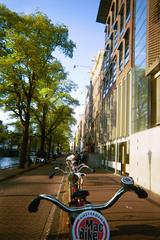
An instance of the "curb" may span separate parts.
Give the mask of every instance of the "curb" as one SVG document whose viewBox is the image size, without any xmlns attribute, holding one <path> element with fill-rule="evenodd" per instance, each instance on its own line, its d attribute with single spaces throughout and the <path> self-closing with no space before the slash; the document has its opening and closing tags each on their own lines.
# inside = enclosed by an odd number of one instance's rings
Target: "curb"
<svg viewBox="0 0 160 240">
<path fill-rule="evenodd" d="M 51 208 L 48 218 L 48 219 L 44 227 L 44 229 L 41 237 L 40 240 L 46 240 L 48 235 L 50 234 L 48 233 L 50 233 L 53 222 L 55 216 L 56 208 L 58 206 L 54 205 L 51 207 Z M 60 193 L 64 182 L 65 176 L 63 176 L 61 182 L 57 193 L 57 197 L 55 198 L 59 199 Z"/>
<path fill-rule="evenodd" d="M 16 172 L 16 168 L 9 169 L 12 171 L 12 170 L 15 171 L 15 173 L 11 173 L 10 175 L 2 177 L 1 179 L 0 177 L 0 182 L 2 182 L 9 179 L 13 178 L 26 172 L 28 172 L 32 170 L 43 166 L 47 164 L 46 163 L 44 164 L 38 165 L 29 167 L 24 169 L 18 169 L 17 167 L 17 172 Z M 5 169 L 4 170 L 5 172 Z"/>
<path fill-rule="evenodd" d="M 70 233 L 69 228 L 68 213 L 64 212 L 59 208 L 56 206 L 52 206 L 54 207 L 54 211 L 50 214 L 54 214 L 51 217 L 50 228 L 47 235 L 45 236 L 47 237 L 39 240 L 54 240 L 52 239 L 59 240 L 67 240 L 71 239 L 69 237 Z M 59 195 L 57 198 L 61 201 L 66 204 L 68 203 L 68 189 L 66 189 L 67 179 L 66 181 L 66 176 L 64 176 Z"/>
</svg>

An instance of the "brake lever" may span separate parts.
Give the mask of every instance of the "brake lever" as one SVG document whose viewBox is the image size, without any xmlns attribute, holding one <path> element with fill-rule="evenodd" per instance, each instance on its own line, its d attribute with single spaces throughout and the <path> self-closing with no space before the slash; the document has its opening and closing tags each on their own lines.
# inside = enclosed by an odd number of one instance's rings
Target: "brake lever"
<svg viewBox="0 0 160 240">
<path fill-rule="evenodd" d="M 33 200 L 31 202 L 28 207 L 28 211 L 31 212 L 37 212 L 38 211 L 38 207 L 40 203 L 40 197 L 38 197 Z"/>
<path fill-rule="evenodd" d="M 132 190 L 137 194 L 139 198 L 144 198 L 144 199 L 148 197 L 148 193 L 142 188 L 139 186 L 133 186 Z"/>
<path fill-rule="evenodd" d="M 57 172 L 53 172 L 49 177 L 50 179 L 54 177 L 56 173 Z"/>
</svg>

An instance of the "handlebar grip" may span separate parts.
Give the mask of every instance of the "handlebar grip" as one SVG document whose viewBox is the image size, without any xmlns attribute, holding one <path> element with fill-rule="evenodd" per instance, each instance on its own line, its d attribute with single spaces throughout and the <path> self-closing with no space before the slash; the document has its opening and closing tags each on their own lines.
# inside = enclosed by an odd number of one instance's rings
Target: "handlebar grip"
<svg viewBox="0 0 160 240">
<path fill-rule="evenodd" d="M 142 188 L 138 186 L 133 186 L 132 190 L 137 194 L 139 198 L 147 198 L 148 197 L 148 193 Z"/>
<path fill-rule="evenodd" d="M 37 212 L 38 211 L 38 207 L 40 203 L 40 198 L 38 197 L 33 200 L 32 201 L 29 205 L 28 207 L 28 211 L 31 212 Z"/>
<path fill-rule="evenodd" d="M 49 178 L 53 178 L 55 176 L 56 172 L 53 172 L 49 177 Z"/>
</svg>

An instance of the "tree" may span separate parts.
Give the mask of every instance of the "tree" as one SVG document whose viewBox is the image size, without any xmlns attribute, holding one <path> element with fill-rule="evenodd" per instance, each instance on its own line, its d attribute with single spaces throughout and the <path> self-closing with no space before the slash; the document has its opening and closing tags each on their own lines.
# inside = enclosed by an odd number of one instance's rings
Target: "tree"
<svg viewBox="0 0 160 240">
<path fill-rule="evenodd" d="M 61 124 L 53 131 L 52 136 L 52 145 L 54 146 L 58 146 L 60 147 L 62 151 L 67 152 L 70 150 L 70 140 L 72 136 L 72 132 L 71 129 L 67 123 L 66 124 L 62 123 L 64 124 Z"/>
<path fill-rule="evenodd" d="M 67 74 L 59 61 L 55 61 L 50 67 L 46 76 L 46 81 L 41 82 L 39 86 L 36 88 L 34 98 L 34 107 L 32 111 L 33 115 L 32 121 L 36 124 L 37 128 L 37 132 L 41 140 L 40 152 L 45 152 L 45 147 L 47 138 L 58 126 L 62 122 L 67 119 L 72 119 L 73 112 L 73 108 L 78 105 L 78 101 L 71 96 L 70 92 L 77 87 L 73 82 L 67 79 Z M 72 125 L 71 121 L 67 123 Z"/>
<path fill-rule="evenodd" d="M 3 51 L 1 51 L 0 66 L 0 92 L 1 90 L 0 102 L 1 106 L 5 106 L 5 110 L 13 112 L 13 116 L 21 120 L 22 132 L 22 140 L 20 158 L 20 167 L 23 168 L 25 167 L 28 142 L 28 136 L 31 111 L 33 97 L 36 89 L 42 81 L 47 81 L 46 75 L 47 76 L 49 68 L 55 60 L 53 53 L 57 48 L 61 50 L 64 55 L 68 57 L 72 57 L 75 44 L 69 39 L 68 30 L 65 25 L 55 25 L 45 15 L 40 12 L 36 12 L 35 14 L 27 15 L 22 15 L 12 12 L 3 5 L 0 5 L 0 10 L 2 21 L 0 28 L 3 36 L 0 41 L 0 45 L 3 46 Z"/>
<path fill-rule="evenodd" d="M 44 106 L 42 113 L 44 114 L 40 115 L 38 110 L 35 114 L 37 122 L 37 135 L 40 137 L 41 141 L 40 148 L 40 152 L 44 152 L 47 150 L 46 147 L 47 140 L 48 140 L 50 147 L 49 145 L 49 149 L 51 149 L 51 146 L 54 135 L 57 130 L 58 129 L 59 129 L 62 124 L 63 126 L 63 132 L 68 128 L 69 130 L 74 123 L 75 125 L 75 119 L 73 116 L 73 109 L 65 105 L 60 105 L 62 106 L 55 107 L 51 110 L 49 111 L 46 105 L 45 108 Z M 58 142 L 57 138 L 55 141 L 54 139 L 54 143 Z M 50 154 L 50 150 L 48 150 L 49 156 Z"/>
<path fill-rule="evenodd" d="M 8 126 L 3 125 L 1 121 L 0 122 L 0 145 L 3 145 L 5 142 L 6 140 L 7 142 L 9 133 L 7 127 Z"/>
</svg>

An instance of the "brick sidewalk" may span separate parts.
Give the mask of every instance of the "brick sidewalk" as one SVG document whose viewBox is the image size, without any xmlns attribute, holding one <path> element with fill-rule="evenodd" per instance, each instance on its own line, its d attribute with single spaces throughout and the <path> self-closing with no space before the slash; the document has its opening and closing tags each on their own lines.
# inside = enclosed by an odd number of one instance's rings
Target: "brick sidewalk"
<svg viewBox="0 0 160 240">
<path fill-rule="evenodd" d="M 140 229 L 144 229 L 147 235 L 146 238 L 140 238 L 141 236 L 134 238 L 137 240 L 156 239 L 160 239 L 160 221 L 156 216 L 155 211 L 160 215 L 160 195 L 155 194 L 147 190 L 149 196 L 147 200 L 140 200 L 132 193 L 127 193 L 117 202 L 113 208 L 104 211 L 104 215 L 108 220 L 110 227 L 111 227 L 112 237 L 113 240 L 117 240 L 122 239 L 117 236 L 122 236 L 125 240 L 132 239 L 130 235 L 139 227 L 138 231 L 142 234 L 145 232 Z M 120 186 L 120 176 L 109 173 L 102 169 L 98 169 L 95 174 L 88 173 L 85 178 L 84 185 L 84 189 L 88 190 L 90 194 L 88 200 L 95 204 L 102 203 L 111 197 Z M 52 224 L 50 232 L 47 238 L 49 240 L 58 239 L 58 240 L 62 239 L 65 240 L 70 239 L 69 234 L 70 229 L 69 224 L 68 215 L 62 211 L 57 208 L 53 217 L 54 221 Z M 16 168 L 12 169 L 0 170 L 0 181 L 10 178 L 23 173 L 37 167 L 42 166 L 42 164 L 38 164 L 28 168 L 24 169 L 20 169 Z M 59 199 L 64 203 L 68 204 L 68 194 L 67 185 L 66 181 L 65 181 L 60 192 Z M 153 228 L 155 236 L 149 236 L 149 230 Z M 125 229 L 128 235 L 126 236 L 123 235 Z M 154 237 L 158 235 L 158 238 Z M 135 227 L 135 223 L 137 224 Z"/>
<path fill-rule="evenodd" d="M 148 191 L 148 199 L 138 199 L 136 195 L 131 192 L 127 193 L 111 208 L 103 211 L 104 217 L 108 220 L 111 230 L 112 240 L 126 239 L 125 240 L 131 239 L 142 240 L 151 239 L 155 240 L 160 238 L 160 233 L 158 229 L 160 229 L 160 221 L 157 227 L 156 223 L 159 219 L 155 213 L 155 208 L 158 214 L 160 214 L 160 196 L 149 191 Z M 88 173 L 84 181 L 84 189 L 88 190 L 90 194 L 88 198 L 93 204 L 97 204 L 102 203 L 111 198 L 120 186 L 120 176 L 105 172 L 104 170 L 100 169 L 94 174 Z M 52 225 L 51 230 L 46 240 L 65 240 L 70 239 L 69 234 L 71 228 L 68 223 L 69 223 L 68 215 L 61 210 L 57 207 L 56 211 L 54 215 L 54 221 Z M 66 181 L 60 194 L 60 199 L 63 203 L 67 204 L 68 200 L 68 193 L 66 183 Z M 151 236 L 147 235 L 151 228 L 155 229 L 155 233 Z M 146 221 L 150 223 L 147 227 Z M 156 234 L 159 236 L 159 238 L 155 238 Z M 150 209 L 150 213 L 146 212 Z M 149 220 L 152 218 L 153 222 Z M 142 227 L 142 229 L 138 228 Z"/>
<path fill-rule="evenodd" d="M 1 181 L 0 184 L 1 185 L 0 192 L 1 197 L 0 202 L 1 202 L 0 213 L 0 239 L 16 239 L 23 240 L 21 239 L 29 240 L 33 239 L 38 240 L 46 239 L 47 232 L 50 230 L 50 223 L 54 212 L 55 206 L 52 205 L 46 202 L 42 202 L 38 212 L 34 214 L 28 213 L 28 206 L 31 201 L 38 195 L 42 193 L 50 194 L 55 196 L 59 198 L 59 193 L 61 189 L 63 178 L 63 176 L 57 176 L 52 180 L 48 178 L 54 169 L 54 163 L 52 164 L 39 164 L 33 165 L 29 168 L 21 169 L 16 168 L 0 170 Z"/>
</svg>

